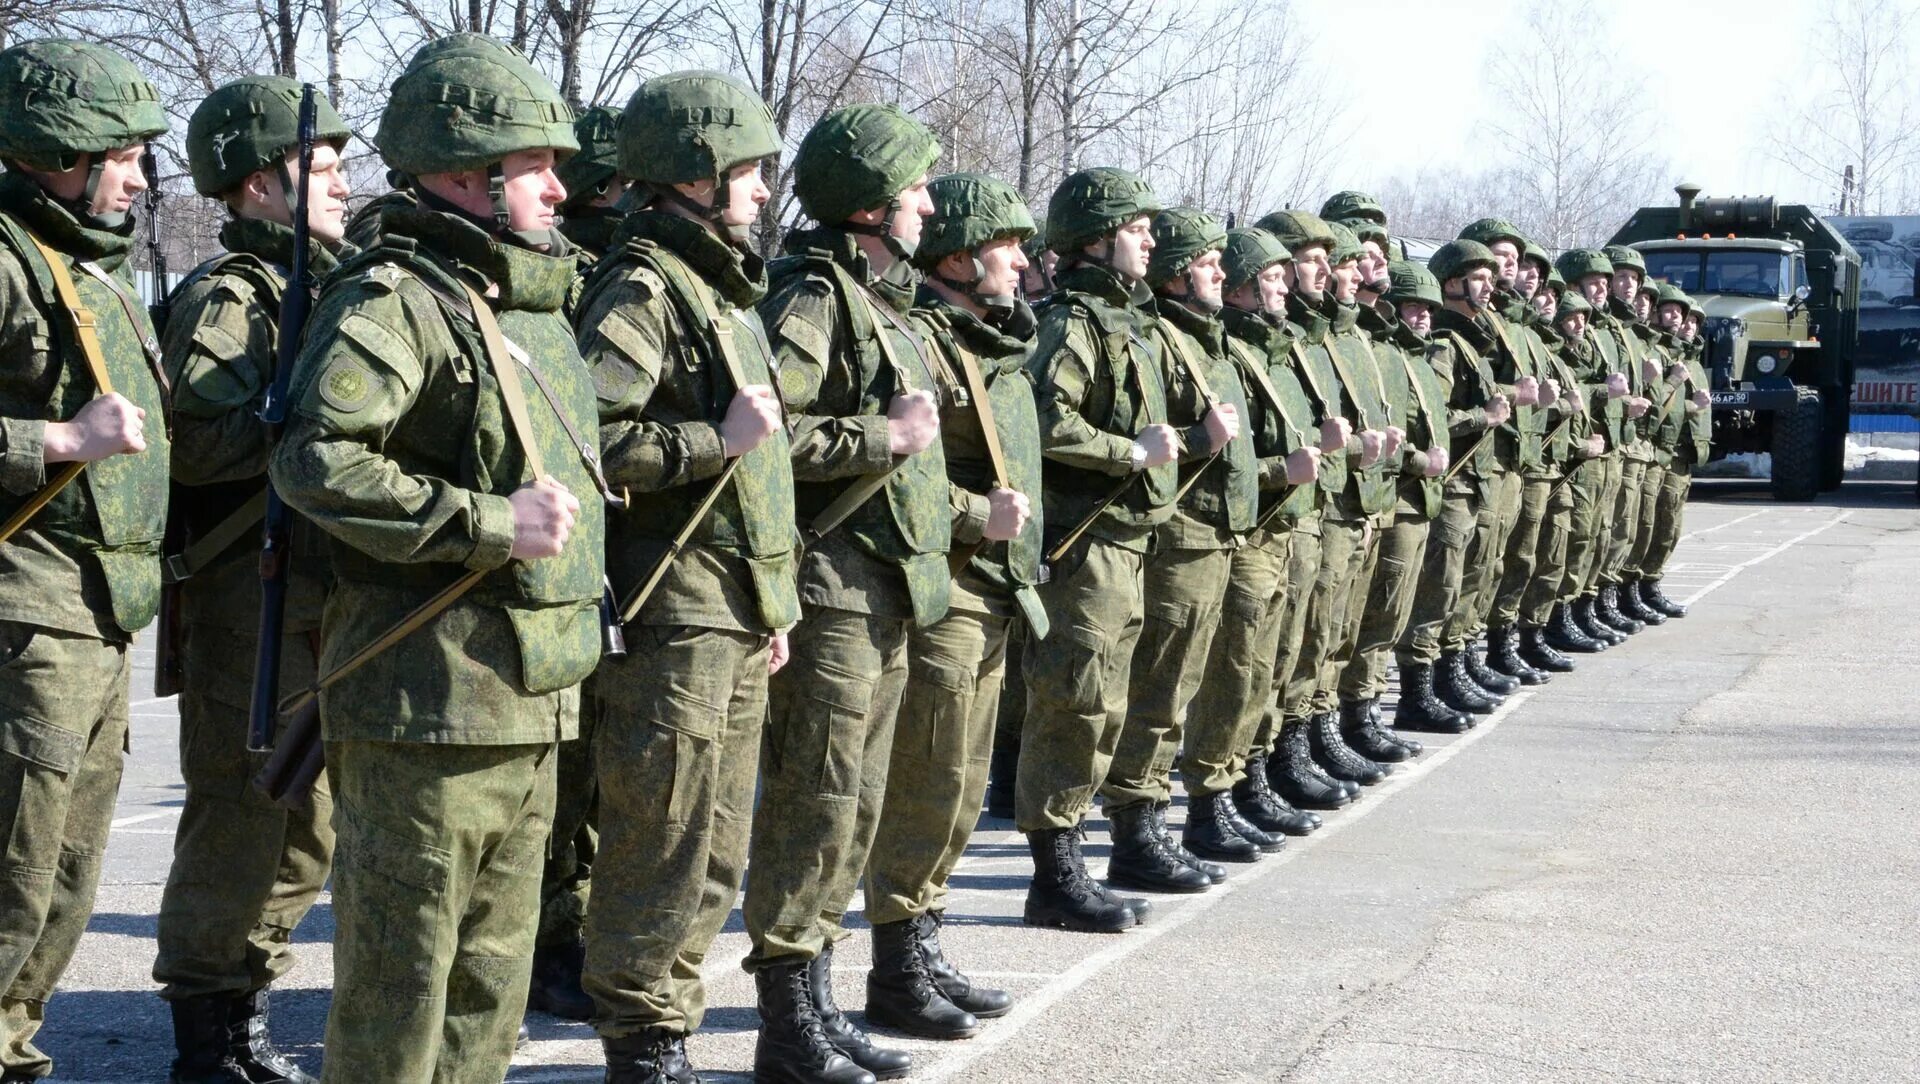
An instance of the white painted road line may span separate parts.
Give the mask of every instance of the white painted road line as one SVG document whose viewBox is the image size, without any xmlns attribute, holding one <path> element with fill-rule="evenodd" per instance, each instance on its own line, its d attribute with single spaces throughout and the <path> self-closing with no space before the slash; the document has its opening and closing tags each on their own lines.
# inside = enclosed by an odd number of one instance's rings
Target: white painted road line
<svg viewBox="0 0 1920 1084">
<path fill-rule="evenodd" d="M 136 824 L 171 817 L 179 816 L 180 810 L 176 808 L 160 810 L 119 818 L 112 821 L 110 827 L 114 829 L 121 829 Z"/>
<path fill-rule="evenodd" d="M 1800 534 L 1748 560 L 1735 565 L 1717 579 L 1701 588 L 1683 600 L 1683 604 L 1691 604 L 1729 582 L 1746 569 L 1771 559 L 1790 548 L 1835 526 L 1846 520 L 1851 514 L 1847 511 L 1840 511 L 1824 523 Z"/>
</svg>

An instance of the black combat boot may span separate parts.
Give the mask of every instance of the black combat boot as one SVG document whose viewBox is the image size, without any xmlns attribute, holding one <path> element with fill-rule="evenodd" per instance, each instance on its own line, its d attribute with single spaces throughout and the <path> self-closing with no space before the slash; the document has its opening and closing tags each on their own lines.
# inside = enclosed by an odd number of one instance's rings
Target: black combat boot
<svg viewBox="0 0 1920 1084">
<path fill-rule="evenodd" d="M 1005 991 L 975 984 L 945 957 L 938 932 L 944 920 L 944 912 L 924 912 L 911 920 L 935 982 L 944 996 L 956 1006 L 983 1020 L 1005 1016 L 1011 1009 L 1014 999 Z"/>
<path fill-rule="evenodd" d="M 1642 632 L 1646 626 L 1619 610 L 1619 590 L 1617 585 L 1605 585 L 1601 590 L 1594 608 L 1595 616 L 1602 622 L 1624 635 L 1629 636 Z"/>
<path fill-rule="evenodd" d="M 1435 665 L 1434 688 L 1440 699 L 1449 707 L 1458 712 L 1479 715 L 1489 714 L 1504 701 L 1476 684 L 1467 672 L 1463 656 L 1466 652 L 1442 653 Z"/>
<path fill-rule="evenodd" d="M 754 972 L 762 1024 L 755 1049 L 754 1078 L 757 1084 L 874 1084 L 876 1076 L 847 1058 L 831 1041 L 812 995 L 810 980 L 811 962 L 771 965 Z"/>
<path fill-rule="evenodd" d="M 252 1079 L 235 1055 L 232 1038 L 234 1033 L 231 1023 L 236 997 L 215 994 L 194 996 L 169 1001 L 177 1053 L 169 1078 L 169 1084 L 251 1084 Z M 293 1079 L 311 1081 L 312 1077 L 302 1076 Z"/>
<path fill-rule="evenodd" d="M 1250 841 L 1264 854 L 1279 853 L 1285 848 L 1285 833 L 1267 831 L 1254 825 L 1240 813 L 1230 791 L 1216 794 L 1218 802 L 1229 824 L 1241 837 Z"/>
<path fill-rule="evenodd" d="M 1138 802 L 1107 809 L 1112 845 L 1106 880 L 1117 886 L 1177 893 L 1196 893 L 1205 891 L 1214 884 L 1210 876 L 1180 860 L 1176 853 L 1157 836 L 1153 802 Z"/>
<path fill-rule="evenodd" d="M 1555 603 L 1548 623 L 1544 628 L 1544 642 L 1554 650 L 1566 653 L 1589 654 L 1601 652 L 1607 645 L 1589 635 L 1575 618 L 1575 605 L 1563 602 Z"/>
<path fill-rule="evenodd" d="M 1598 592 L 1581 596 L 1574 605 L 1573 611 L 1576 625 L 1590 637 L 1607 647 L 1616 646 L 1625 642 L 1626 636 L 1600 619 L 1597 613 Z"/>
<path fill-rule="evenodd" d="M 273 1046 L 269 1031 L 269 987 L 264 987 L 231 1001 L 229 1028 L 229 1054 L 241 1067 L 253 1084 L 317 1084 L 317 1079 L 301 1071 L 293 1061 Z"/>
<path fill-rule="evenodd" d="M 1132 913 L 1136 924 L 1143 924 L 1152 907 L 1149 901 L 1141 897 L 1122 896 L 1111 891 L 1109 887 L 1088 872 L 1084 855 L 1088 832 L 1087 822 L 1083 819 L 1076 828 L 1076 844 L 1073 854 L 1075 867 L 1102 899 L 1124 907 Z"/>
<path fill-rule="evenodd" d="M 1400 673 L 1400 691 L 1394 722 L 1395 728 L 1419 732 L 1456 734 L 1465 732 L 1473 726 L 1472 715 L 1451 707 L 1435 690 L 1435 668 L 1434 664 L 1412 663 L 1403 667 Z"/>
<path fill-rule="evenodd" d="M 1656 626 L 1664 624 L 1667 619 L 1666 614 L 1646 605 L 1642 598 L 1640 590 L 1641 580 L 1637 579 L 1623 580 L 1616 590 L 1616 606 L 1623 615 L 1646 626 Z"/>
<path fill-rule="evenodd" d="M 1521 652 L 1520 631 L 1514 624 L 1488 628 L 1486 665 L 1495 672 L 1518 680 L 1522 685 L 1533 686 L 1544 684 L 1550 679 L 1548 674 L 1531 666 Z"/>
<path fill-rule="evenodd" d="M 1375 696 L 1365 702 L 1366 713 L 1370 726 L 1388 741 L 1404 749 L 1410 757 L 1418 757 L 1424 750 L 1423 742 L 1398 734 L 1385 718 L 1380 708 L 1381 697 Z"/>
<path fill-rule="evenodd" d="M 1235 830 L 1227 811 L 1232 807 L 1231 798 L 1224 793 L 1189 795 L 1187 816 L 1182 835 L 1183 846 L 1201 858 L 1234 863 L 1249 863 L 1257 861 L 1261 853 L 1261 848 Z"/>
<path fill-rule="evenodd" d="M 1519 632 L 1520 640 L 1519 651 L 1522 658 L 1537 670 L 1554 673 L 1571 672 L 1575 667 L 1574 661 L 1549 645 L 1545 628 L 1541 626 L 1522 626 Z"/>
<path fill-rule="evenodd" d="M 910 1055 L 903 1051 L 879 1047 L 839 1009 L 834 999 L 831 980 L 833 948 L 830 943 L 811 961 L 808 971 L 808 984 L 813 1003 L 828 1042 L 858 1067 L 870 1073 L 878 1080 L 898 1079 L 910 1073 L 912 1062 Z"/>
<path fill-rule="evenodd" d="M 987 815 L 997 819 L 1012 820 L 1015 815 L 1015 776 L 1019 751 L 1017 746 L 996 746 L 990 755 L 989 780 L 985 801 Z"/>
<path fill-rule="evenodd" d="M 1414 754 L 1403 745 L 1395 741 L 1375 723 L 1369 710 L 1370 701 L 1341 701 L 1339 713 L 1339 729 L 1344 742 L 1362 757 L 1384 765 L 1403 762 L 1410 759 Z"/>
<path fill-rule="evenodd" d="M 1377 763 L 1365 757 L 1346 744 L 1341 732 L 1337 714 L 1332 711 L 1317 713 L 1309 721 L 1310 748 L 1315 761 L 1329 776 L 1369 786 L 1379 783 L 1392 773 L 1391 765 Z"/>
<path fill-rule="evenodd" d="M 1186 848 L 1181 840 L 1171 834 L 1167 824 L 1171 801 L 1155 803 L 1153 815 L 1153 828 L 1155 837 L 1168 852 L 1181 862 L 1207 876 L 1211 884 L 1217 885 L 1225 882 L 1228 877 L 1228 870 L 1223 866 L 1204 859 Z"/>
<path fill-rule="evenodd" d="M 1495 695 L 1503 698 L 1518 690 L 1522 684 L 1518 679 L 1496 671 L 1490 667 L 1472 643 L 1462 653 L 1467 673 L 1477 685 Z"/>
<path fill-rule="evenodd" d="M 1087 872 L 1079 850 L 1079 829 L 1047 829 L 1028 833 L 1027 837 L 1035 868 L 1023 912 L 1023 921 L 1029 925 L 1099 933 L 1120 932 L 1133 926 L 1137 920 L 1132 910 L 1101 892 Z"/>
<path fill-rule="evenodd" d="M 601 1038 L 606 1069 L 604 1084 L 696 1084 L 698 1079 L 687 1057 L 683 1035 L 655 1027 L 617 1038 Z"/>
<path fill-rule="evenodd" d="M 549 946 L 535 946 L 527 1008 L 571 1020 L 584 1021 L 591 1019 L 595 1004 L 583 989 L 584 941 L 577 939 L 567 943 Z"/>
<path fill-rule="evenodd" d="M 979 1033 L 981 1026 L 977 1017 L 950 1001 L 936 982 L 924 947 L 917 919 L 876 924 L 872 927 L 874 963 L 867 976 L 866 1018 L 871 1025 L 895 1029 L 917 1037 L 938 1040 L 968 1039 Z"/>
<path fill-rule="evenodd" d="M 1639 584 L 1639 594 L 1644 604 L 1671 618 L 1684 618 L 1687 613 L 1687 607 L 1669 598 L 1662 590 L 1658 579 L 1642 579 Z"/>
<path fill-rule="evenodd" d="M 1283 721 L 1280 745 L 1268 762 L 1268 778 L 1272 789 L 1288 802 L 1301 808 L 1328 810 L 1341 808 L 1353 799 L 1335 780 L 1322 773 L 1313 760 L 1306 722 L 1298 720 Z"/>
<path fill-rule="evenodd" d="M 1248 758 L 1244 776 L 1233 788 L 1232 798 L 1241 816 L 1254 826 L 1268 833 L 1279 832 L 1287 835 L 1302 836 L 1309 834 L 1320 826 L 1319 819 L 1311 814 L 1291 807 L 1272 789 L 1267 777 L 1267 756 Z"/>
</svg>

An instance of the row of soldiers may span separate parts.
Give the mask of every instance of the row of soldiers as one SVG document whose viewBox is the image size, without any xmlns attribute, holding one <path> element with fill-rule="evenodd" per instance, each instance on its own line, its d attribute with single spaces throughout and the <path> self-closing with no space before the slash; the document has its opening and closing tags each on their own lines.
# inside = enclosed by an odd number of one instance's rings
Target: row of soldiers
<svg viewBox="0 0 1920 1084">
<path fill-rule="evenodd" d="M 943 153 L 931 131 L 895 108 L 856 104 L 823 117 L 792 159 L 794 192 L 809 219 L 769 264 L 750 245 L 781 143 L 767 105 L 733 77 L 694 71 L 647 80 L 621 110 L 572 111 L 521 54 L 465 33 L 428 42 L 395 83 L 374 141 L 398 190 L 349 223 L 345 124 L 321 102 L 310 155 L 300 153 L 298 83 L 256 76 L 219 88 L 194 111 L 186 139 L 195 190 L 225 204 L 224 254 L 186 276 L 162 330 L 134 300 L 127 264 L 143 147 L 167 127 L 154 89 L 124 58 L 95 43 L 35 41 L 0 52 L 0 417 L 0 815 L 9 826 L 0 894 L 0 1077 L 11 1084 L 52 1072 L 32 1040 L 89 915 L 126 745 L 130 644 L 175 582 L 182 606 L 181 772 L 188 785 L 160 919 L 155 977 L 173 1012 L 179 1084 L 312 1080 L 270 1043 L 266 993 L 291 965 L 290 934 L 331 877 L 335 980 L 323 1080 L 501 1080 L 527 1004 L 593 1022 L 615 1083 L 697 1080 L 684 1046 L 706 1008 L 700 970 L 752 864 L 743 907 L 760 1018 L 756 1079 L 849 1084 L 906 1075 L 908 1055 L 876 1045 L 833 1001 L 831 962 L 860 883 L 873 938 L 866 1020 L 921 1037 L 966 1039 L 1013 1000 L 964 976 L 940 946 L 949 880 L 987 790 L 1005 799 L 1034 856 L 1026 922 L 1109 933 L 1146 921 L 1151 904 L 1116 888 L 1203 892 L 1420 751 L 1401 731 L 1460 732 L 1513 691 L 1679 611 L 1658 585 L 1708 433 L 1695 306 L 1621 249 L 1548 256 L 1500 220 L 1481 220 L 1422 265 L 1394 259 L 1384 213 L 1356 192 L 1233 231 L 1110 167 L 1068 176 L 1039 224 L 1013 188 L 984 174 L 928 175 Z M 267 484 L 300 513 L 279 680 L 319 695 L 327 771 L 302 810 L 265 800 L 245 738 L 261 590 L 251 549 Z M 325 279 L 299 341 L 284 432 L 262 426 L 297 242 Z M 1103 884 L 1080 850 L 1096 793 L 1115 841 Z M 1166 824 L 1176 757 L 1189 808 L 1178 837 Z M 1394 661 L 1402 687 L 1391 724 L 1378 707 Z"/>
</svg>

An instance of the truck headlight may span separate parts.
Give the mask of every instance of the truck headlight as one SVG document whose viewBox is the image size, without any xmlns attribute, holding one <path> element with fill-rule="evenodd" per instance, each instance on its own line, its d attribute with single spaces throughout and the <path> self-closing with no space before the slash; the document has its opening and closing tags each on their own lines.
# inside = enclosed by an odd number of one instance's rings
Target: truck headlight
<svg viewBox="0 0 1920 1084">
<path fill-rule="evenodd" d="M 1776 357 L 1770 354 L 1761 354 L 1756 361 L 1756 369 L 1763 374 L 1770 374 L 1774 372 L 1778 364 Z"/>
</svg>

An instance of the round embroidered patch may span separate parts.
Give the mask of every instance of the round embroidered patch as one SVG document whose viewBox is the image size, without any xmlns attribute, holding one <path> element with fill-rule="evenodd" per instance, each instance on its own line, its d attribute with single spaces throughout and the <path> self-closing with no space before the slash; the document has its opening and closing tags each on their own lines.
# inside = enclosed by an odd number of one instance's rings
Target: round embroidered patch
<svg viewBox="0 0 1920 1084">
<path fill-rule="evenodd" d="M 348 360 L 339 360 L 332 363 L 321 379 L 320 389 L 323 399 L 335 409 L 345 412 L 355 411 L 366 405 L 372 389 L 373 381 L 370 373 L 359 363 Z"/>
</svg>

